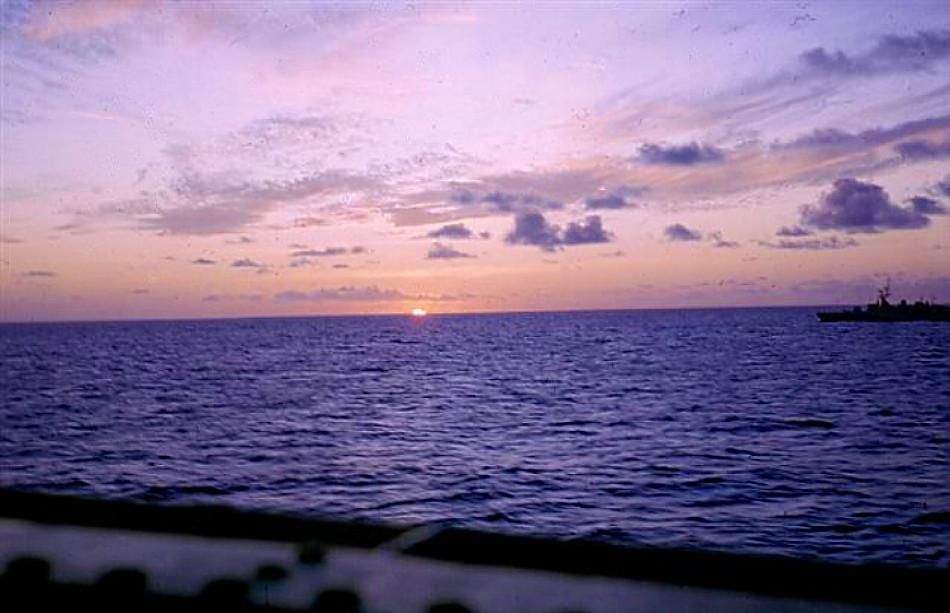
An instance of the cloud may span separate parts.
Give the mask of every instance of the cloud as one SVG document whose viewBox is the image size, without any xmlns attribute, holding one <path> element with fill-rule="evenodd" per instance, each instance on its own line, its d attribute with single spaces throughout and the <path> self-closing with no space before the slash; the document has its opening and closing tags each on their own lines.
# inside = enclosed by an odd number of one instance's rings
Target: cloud
<svg viewBox="0 0 950 613">
<path fill-rule="evenodd" d="M 605 210 L 626 208 L 633 205 L 630 201 L 631 198 L 638 197 L 648 191 L 647 186 L 622 186 L 605 195 L 601 195 L 590 197 L 585 200 L 585 209 L 592 210 L 605 209 Z"/>
<path fill-rule="evenodd" d="M 348 253 L 348 249 L 343 247 L 330 247 L 323 249 L 313 249 L 301 250 L 292 252 L 292 256 L 297 258 L 306 257 L 330 257 L 342 255 Z"/>
<path fill-rule="evenodd" d="M 312 217 L 303 217 L 294 219 L 293 223 L 295 227 L 302 228 L 316 226 L 322 226 L 327 225 L 327 221 L 325 219 Z"/>
<path fill-rule="evenodd" d="M 129 292 L 130 294 L 135 295 L 145 295 L 150 293 L 149 289 L 139 288 L 138 289 L 134 289 Z"/>
<path fill-rule="evenodd" d="M 505 213 L 518 212 L 527 209 L 535 209 L 558 210 L 563 208 L 563 203 L 543 197 L 535 193 L 513 192 L 497 190 L 480 194 L 470 189 L 463 189 L 452 192 L 451 199 L 454 203 L 468 206 L 475 205 L 485 205 L 489 211 Z"/>
<path fill-rule="evenodd" d="M 595 215 L 587 216 L 583 222 L 573 222 L 569 223 L 565 230 L 561 239 L 564 245 L 594 244 L 610 242 L 612 235 L 603 228 L 601 217 Z"/>
<path fill-rule="evenodd" d="M 828 51 L 822 47 L 813 48 L 800 56 L 799 61 L 805 75 L 849 76 L 922 71 L 934 64 L 950 57 L 950 30 L 930 30 L 904 36 L 898 35 L 888 35 L 879 39 L 875 46 L 865 53 L 849 55 L 840 50 Z"/>
<path fill-rule="evenodd" d="M 878 185 L 862 182 L 852 178 L 847 178 L 834 181 L 832 191 L 822 195 L 817 205 L 806 205 L 801 208 L 801 221 L 803 225 L 825 230 L 841 230 L 851 233 L 871 233 L 896 229 L 917 229 L 925 227 L 929 224 L 929 218 L 911 208 L 903 208 L 892 203 L 887 193 Z"/>
<path fill-rule="evenodd" d="M 935 159 L 950 156 L 950 140 L 942 142 L 934 142 L 927 140 L 913 140 L 899 143 L 893 147 L 897 153 L 906 160 L 917 161 Z"/>
<path fill-rule="evenodd" d="M 546 251 L 553 251 L 561 246 L 560 229 L 556 226 L 549 224 L 541 213 L 534 212 L 516 214 L 514 229 L 506 236 L 505 241 L 510 244 L 531 245 L 537 246 Z"/>
<path fill-rule="evenodd" d="M 605 209 L 620 209 L 626 207 L 627 203 L 623 197 L 613 194 L 601 197 L 589 198 L 585 201 L 585 208 L 590 210 Z"/>
<path fill-rule="evenodd" d="M 375 189 L 379 186 L 379 180 L 366 176 L 352 175 L 337 171 L 330 171 L 287 180 L 273 180 L 254 183 L 242 180 L 232 173 L 198 173 L 189 171 L 182 174 L 165 189 L 154 192 L 145 192 L 144 199 L 156 212 L 138 215 L 138 223 L 142 227 L 171 234 L 192 235 L 205 235 L 237 232 L 262 220 L 265 215 L 281 204 L 304 201 L 313 198 L 342 193 L 363 192 Z"/>
<path fill-rule="evenodd" d="M 30 270 L 21 274 L 21 276 L 31 278 L 46 278 L 58 276 L 54 272 L 46 270 Z"/>
<path fill-rule="evenodd" d="M 715 248 L 736 248 L 740 246 L 738 242 L 725 240 L 721 231 L 715 231 L 708 234 L 708 240 L 712 241 Z"/>
<path fill-rule="evenodd" d="M 248 258 L 233 261 L 231 265 L 233 267 L 262 268 L 263 268 L 263 265 Z"/>
<path fill-rule="evenodd" d="M 409 294 L 397 289 L 387 289 L 373 285 L 369 286 L 342 286 L 301 291 L 297 290 L 291 290 L 275 293 L 274 298 L 279 301 L 286 302 L 311 302 L 334 301 L 370 302 L 375 301 L 451 301 L 464 300 L 474 297 L 470 294 Z"/>
<path fill-rule="evenodd" d="M 688 228 L 682 224 L 677 223 L 669 226 L 664 230 L 664 232 L 670 241 L 697 241 L 702 240 L 702 234 L 699 232 Z"/>
<path fill-rule="evenodd" d="M 950 197 L 950 177 L 943 180 L 938 182 L 935 187 L 941 193 L 945 196 Z"/>
<path fill-rule="evenodd" d="M 862 150 L 892 143 L 915 136 L 950 128 L 950 114 L 905 122 L 886 128 L 873 128 L 856 133 L 852 133 L 835 128 L 820 128 L 788 142 L 775 144 L 771 147 L 776 150 L 802 148 L 832 150 L 837 154 L 844 150 Z M 909 149 L 912 156 L 914 152 L 912 144 Z"/>
<path fill-rule="evenodd" d="M 0 244 L 16 244 L 24 242 L 19 239 L 10 236 L 4 235 L 0 235 Z"/>
<path fill-rule="evenodd" d="M 473 258 L 476 256 L 459 251 L 449 246 L 436 242 L 430 249 L 425 259 L 448 259 L 469 258 Z"/>
<path fill-rule="evenodd" d="M 822 250 L 838 250 L 857 246 L 860 244 L 856 240 L 850 237 L 843 240 L 835 236 L 825 238 L 821 238 L 793 241 L 795 240 L 782 240 L 776 243 L 764 242 L 760 241 L 759 244 L 766 247 L 774 249 L 799 250 L 819 251 Z"/>
<path fill-rule="evenodd" d="M 646 143 L 640 146 L 638 155 L 634 159 L 634 161 L 649 165 L 691 166 L 701 164 L 718 163 L 725 159 L 724 152 L 712 146 L 692 142 L 684 145 L 667 145 Z"/>
<path fill-rule="evenodd" d="M 469 239 L 474 238 L 474 233 L 462 223 L 456 223 L 452 224 L 448 224 L 430 232 L 425 236 L 433 238 Z"/>
<path fill-rule="evenodd" d="M 948 208 L 933 199 L 921 196 L 916 196 L 909 199 L 912 210 L 918 213 L 926 215 L 941 215 L 948 214 Z"/>
<path fill-rule="evenodd" d="M 275 298 L 280 301 L 381 301 L 402 300 L 408 298 L 403 292 L 393 289 L 382 289 L 374 285 L 365 287 L 343 286 L 332 288 L 324 288 L 307 291 L 297 291 L 293 290 L 276 293 Z"/>
<path fill-rule="evenodd" d="M 812 235 L 811 231 L 800 226 L 782 226 L 776 233 L 777 236 L 790 237 L 803 237 Z"/>
<path fill-rule="evenodd" d="M 204 258 L 197 258 L 190 261 L 191 264 L 200 265 L 212 265 L 216 263 L 215 261 L 210 259 Z"/>
<path fill-rule="evenodd" d="M 204 296 L 202 300 L 206 302 L 217 302 L 235 300 L 243 300 L 255 302 L 262 300 L 263 296 L 262 294 L 229 294 L 212 294 Z"/>
<path fill-rule="evenodd" d="M 582 221 L 570 222 L 562 233 L 560 227 L 548 223 L 542 214 L 537 212 L 529 212 L 516 215 L 515 220 L 515 228 L 506 236 L 505 241 L 509 244 L 516 244 L 537 246 L 546 251 L 554 251 L 564 246 L 586 244 L 592 244 L 609 242 L 612 238 L 612 234 L 604 229 L 601 218 L 595 215 L 588 216 Z"/>
</svg>

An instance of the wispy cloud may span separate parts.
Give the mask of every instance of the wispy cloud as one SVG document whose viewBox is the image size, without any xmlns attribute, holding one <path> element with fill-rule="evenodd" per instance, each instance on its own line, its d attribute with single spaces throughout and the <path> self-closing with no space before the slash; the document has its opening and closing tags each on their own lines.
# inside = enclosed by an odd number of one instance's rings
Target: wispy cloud
<svg viewBox="0 0 950 613">
<path fill-rule="evenodd" d="M 799 78 L 823 76 L 832 76 L 836 78 L 893 73 L 915 72 L 926 70 L 935 64 L 950 58 L 950 30 L 927 30 L 908 35 L 888 35 L 878 39 L 874 46 L 862 53 L 850 54 L 840 50 L 829 51 L 822 47 L 816 47 L 800 54 L 798 70 L 793 73 Z"/>
<path fill-rule="evenodd" d="M 328 247 L 323 249 L 305 249 L 292 252 L 292 256 L 297 258 L 306 257 L 331 257 L 343 255 L 349 253 L 349 249 L 342 247 Z"/>
<path fill-rule="evenodd" d="M 244 258 L 232 262 L 231 266 L 241 268 L 263 268 L 264 265 L 248 258 Z"/>
<path fill-rule="evenodd" d="M 172 234 L 210 235 L 237 232 L 263 220 L 264 216 L 281 204 L 299 202 L 336 193 L 362 192 L 378 187 L 378 181 L 370 177 L 352 175 L 334 170 L 293 179 L 268 181 L 254 183 L 238 179 L 230 173 L 210 174 L 187 173 L 181 176 L 169 189 L 145 195 L 144 199 L 153 202 L 159 212 L 138 215 L 138 224 L 142 227 Z"/>
<path fill-rule="evenodd" d="M 398 289 L 386 288 L 381 288 L 375 285 L 369 286 L 343 286 L 315 289 L 302 291 L 296 290 L 291 290 L 275 293 L 274 298 L 279 301 L 290 302 L 313 302 L 332 301 L 355 302 L 381 302 L 411 300 L 442 301 L 448 301 L 465 299 L 470 296 L 444 294 L 440 295 L 408 294 Z"/>
<path fill-rule="evenodd" d="M 605 194 L 600 194 L 586 198 L 584 202 L 584 208 L 591 210 L 613 210 L 626 208 L 635 206 L 633 199 L 643 195 L 650 190 L 645 186 L 629 186 L 625 185 L 616 188 L 610 192 Z"/>
<path fill-rule="evenodd" d="M 474 258 L 474 255 L 463 252 L 441 243 L 436 242 L 429 250 L 426 257 L 428 259 L 449 259 L 470 258 Z"/>
<path fill-rule="evenodd" d="M 53 277 L 57 276 L 55 272 L 47 270 L 30 270 L 22 273 L 21 276 L 29 278 L 46 278 Z"/>
<path fill-rule="evenodd" d="M 777 236 L 786 237 L 799 237 L 810 236 L 813 232 L 800 226 L 782 226 L 776 233 Z"/>
<path fill-rule="evenodd" d="M 712 242 L 714 247 L 719 248 L 737 248 L 740 246 L 739 242 L 727 240 L 723 237 L 723 233 L 720 231 L 709 232 L 707 239 Z"/>
<path fill-rule="evenodd" d="M 774 249 L 794 250 L 799 251 L 803 250 L 810 251 L 839 250 L 858 246 L 860 244 L 856 240 L 850 237 L 845 239 L 841 239 L 836 236 L 831 237 L 801 240 L 781 240 L 777 242 L 767 242 L 761 241 L 758 243 L 762 246 Z"/>
</svg>

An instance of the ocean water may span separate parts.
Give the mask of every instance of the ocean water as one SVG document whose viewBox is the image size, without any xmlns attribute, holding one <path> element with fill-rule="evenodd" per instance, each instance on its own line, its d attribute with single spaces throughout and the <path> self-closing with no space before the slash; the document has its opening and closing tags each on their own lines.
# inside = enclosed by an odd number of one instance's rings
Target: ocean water
<svg viewBox="0 0 950 613">
<path fill-rule="evenodd" d="M 950 565 L 950 325 L 937 323 L 819 324 L 810 309 L 736 309 L 730 310 L 628 311 L 401 317 L 364 317 L 0 325 L 0 486 L 169 503 L 215 502 L 242 507 L 403 523 L 442 522 L 488 530 L 597 539 L 626 544 L 697 547 L 856 562 L 881 562 L 930 567 Z"/>
</svg>

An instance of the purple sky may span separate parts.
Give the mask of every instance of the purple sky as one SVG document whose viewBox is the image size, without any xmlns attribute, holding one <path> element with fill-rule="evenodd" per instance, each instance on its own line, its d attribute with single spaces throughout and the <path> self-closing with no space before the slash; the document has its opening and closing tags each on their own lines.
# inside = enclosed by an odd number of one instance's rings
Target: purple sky
<svg viewBox="0 0 950 613">
<path fill-rule="evenodd" d="M 409 312 L 415 306 L 438 312 L 542 309 L 860 303 L 874 299 L 874 287 L 890 276 L 896 297 L 950 299 L 950 13 L 945 2 L 706 3 L 702 2 L 382 3 L 273 2 L 2 2 L 0 320 Z"/>
</svg>

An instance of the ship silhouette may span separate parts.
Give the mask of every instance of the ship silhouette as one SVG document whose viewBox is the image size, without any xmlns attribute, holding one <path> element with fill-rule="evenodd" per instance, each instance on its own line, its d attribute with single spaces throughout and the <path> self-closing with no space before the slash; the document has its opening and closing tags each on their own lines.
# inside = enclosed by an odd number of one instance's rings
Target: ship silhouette
<svg viewBox="0 0 950 613">
<path fill-rule="evenodd" d="M 856 321 L 877 322 L 929 321 L 950 321 L 950 306 L 938 304 L 924 300 L 919 300 L 911 304 L 904 300 L 897 304 L 893 304 L 888 300 L 891 296 L 890 280 L 884 286 L 878 289 L 878 298 L 876 302 L 868 305 L 864 308 L 856 307 L 849 311 L 825 312 L 818 312 L 817 317 L 822 322 Z"/>
</svg>

